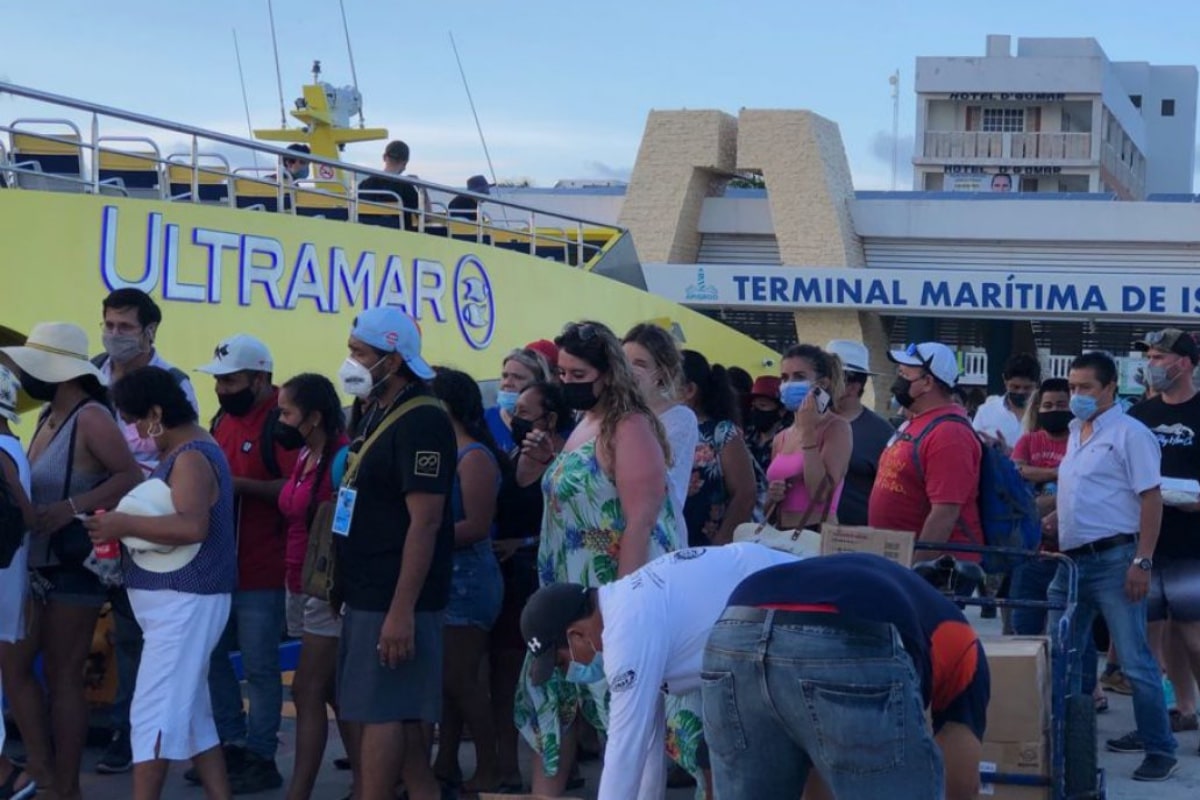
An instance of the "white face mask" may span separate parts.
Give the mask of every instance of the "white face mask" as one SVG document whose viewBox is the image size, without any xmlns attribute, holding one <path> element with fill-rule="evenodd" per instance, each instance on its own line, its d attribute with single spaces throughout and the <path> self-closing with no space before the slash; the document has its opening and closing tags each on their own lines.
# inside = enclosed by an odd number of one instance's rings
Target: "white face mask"
<svg viewBox="0 0 1200 800">
<path fill-rule="evenodd" d="M 352 358 L 348 357 L 344 362 L 338 372 L 339 381 L 344 392 L 358 398 L 363 399 L 369 397 L 375 385 L 371 369 Z"/>
</svg>

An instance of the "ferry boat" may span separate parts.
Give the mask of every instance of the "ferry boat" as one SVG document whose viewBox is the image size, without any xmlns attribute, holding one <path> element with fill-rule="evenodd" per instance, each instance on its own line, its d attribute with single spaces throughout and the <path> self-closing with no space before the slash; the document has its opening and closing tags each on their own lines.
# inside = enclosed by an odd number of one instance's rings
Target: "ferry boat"
<svg viewBox="0 0 1200 800">
<path fill-rule="evenodd" d="M 497 377 L 504 353 L 538 339 L 554 337 L 568 321 L 601 319 L 620 334 L 638 321 L 656 321 L 714 361 L 761 372 L 778 354 L 730 327 L 648 292 L 630 235 L 623 229 L 413 179 L 421 198 L 418 209 L 401 209 L 399 198 L 358 192 L 362 179 L 389 174 L 346 163 L 339 156 L 346 143 L 387 139 L 387 131 L 351 125 L 361 100 L 356 90 L 321 82 L 316 74 L 291 112 L 295 125 L 255 132 L 256 141 L 3 82 L 0 91 L 36 113 L 0 122 L 0 228 L 4 282 L 0 339 L 15 344 L 39 321 L 66 320 L 95 331 L 102 299 L 112 288 L 137 287 L 156 297 L 165 312 L 158 347 L 169 360 L 185 369 L 206 362 L 218 340 L 237 332 L 254 334 L 270 346 L 281 378 L 303 371 L 333 372 L 343 358 L 351 320 L 360 310 L 378 305 L 396 305 L 418 321 L 427 361 L 461 368 L 483 381 Z M 293 181 L 282 167 L 288 141 L 308 144 L 309 176 Z M 454 195 L 473 197 L 480 212 L 465 217 L 446 207 Z M 213 410 L 211 392 L 200 391 L 201 402 Z"/>
</svg>

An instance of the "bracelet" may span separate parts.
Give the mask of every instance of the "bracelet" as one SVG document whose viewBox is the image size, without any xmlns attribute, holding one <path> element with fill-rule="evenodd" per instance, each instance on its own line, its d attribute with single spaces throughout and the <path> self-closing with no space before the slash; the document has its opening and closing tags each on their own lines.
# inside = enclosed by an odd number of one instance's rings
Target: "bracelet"
<svg viewBox="0 0 1200 800">
<path fill-rule="evenodd" d="M 66 499 L 73 514 L 77 515 L 80 513 L 76 506 L 74 499 L 69 496 Z"/>
</svg>

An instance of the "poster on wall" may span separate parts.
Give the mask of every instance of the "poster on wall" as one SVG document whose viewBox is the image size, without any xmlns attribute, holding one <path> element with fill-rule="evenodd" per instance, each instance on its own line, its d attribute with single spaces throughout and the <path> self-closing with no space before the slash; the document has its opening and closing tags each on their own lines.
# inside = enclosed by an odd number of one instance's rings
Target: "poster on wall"
<svg viewBox="0 0 1200 800">
<path fill-rule="evenodd" d="M 1006 172 L 985 173 L 984 172 L 963 174 L 945 174 L 943 181 L 943 190 L 958 192 L 985 192 L 1014 193 L 1020 190 L 1017 178 L 1013 174 Z"/>
</svg>

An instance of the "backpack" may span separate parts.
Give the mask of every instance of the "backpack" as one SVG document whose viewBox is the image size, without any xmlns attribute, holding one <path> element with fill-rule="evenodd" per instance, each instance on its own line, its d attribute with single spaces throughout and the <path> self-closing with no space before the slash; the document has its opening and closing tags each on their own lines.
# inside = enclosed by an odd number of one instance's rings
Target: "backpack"
<svg viewBox="0 0 1200 800">
<path fill-rule="evenodd" d="M 167 370 L 180 386 L 189 379 L 188 375 L 182 370 L 173 366 Z M 109 358 L 108 353 L 101 353 L 90 360 L 94 366 L 100 369 L 108 362 Z"/>
<path fill-rule="evenodd" d="M 913 447 L 913 462 L 919 478 L 924 482 L 924 471 L 920 462 L 919 446 L 922 440 L 943 421 L 953 421 L 967 426 L 980 444 L 982 449 L 978 493 L 978 507 L 984 543 L 988 547 L 1013 548 L 1037 552 L 1041 539 L 1040 519 L 1031 489 L 1020 473 L 1012 459 L 998 447 L 983 440 L 965 417 L 953 413 L 936 417 L 916 438 L 900 433 L 900 439 L 911 442 Z M 990 553 L 983 553 L 983 568 L 990 573 L 1006 573 L 1021 560 L 1018 556 Z"/>
<path fill-rule="evenodd" d="M 280 409 L 276 406 L 268 411 L 265 417 L 259 439 L 259 452 L 262 463 L 270 479 L 277 480 L 283 477 L 275 446 L 275 431 L 277 423 L 281 415 Z M 210 434 L 214 434 L 226 412 L 220 411 L 212 419 L 210 425 Z"/>
</svg>

